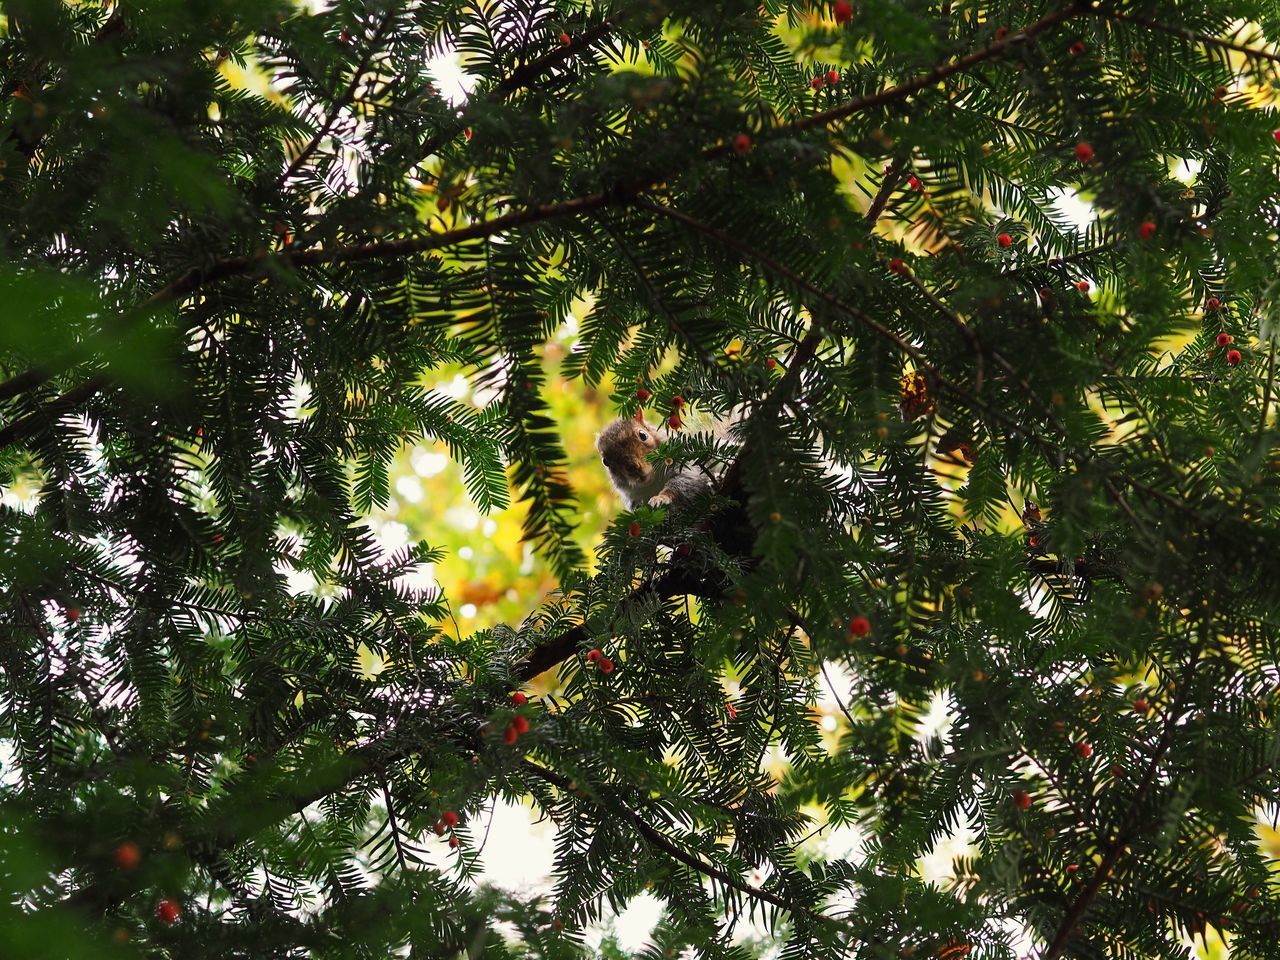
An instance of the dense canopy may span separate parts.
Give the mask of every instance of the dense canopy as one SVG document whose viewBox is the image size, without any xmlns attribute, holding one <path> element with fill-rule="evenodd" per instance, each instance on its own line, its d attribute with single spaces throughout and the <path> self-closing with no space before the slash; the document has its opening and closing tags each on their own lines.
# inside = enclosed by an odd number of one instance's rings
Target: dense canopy
<svg viewBox="0 0 1280 960">
<path fill-rule="evenodd" d="M 1273 0 L 867 0 L 861 3 L 509 0 L 7 0 L 0 46 L 0 953 L 37 957 L 564 957 L 627 952 L 587 931 L 642 893 L 664 909 L 638 957 L 1174 958 L 1197 946 L 1245 958 L 1280 958 L 1280 734 L 1280 444 L 1275 393 L 1279 4 Z M 462 585 L 432 579 L 445 504 L 423 503 L 412 543 L 389 554 L 371 526 L 412 450 L 445 449 L 477 511 L 516 511 L 529 549 L 519 594 L 459 622 Z M 711 468 L 719 479 L 691 503 L 623 510 L 593 539 L 564 435 L 643 408 L 655 424 L 678 409 L 683 420 L 656 458 Z M 527 798 L 556 834 L 551 892 L 517 894 L 485 882 L 477 858 L 496 800 Z M 966 850 L 937 878 L 921 861 L 958 837 Z"/>
</svg>

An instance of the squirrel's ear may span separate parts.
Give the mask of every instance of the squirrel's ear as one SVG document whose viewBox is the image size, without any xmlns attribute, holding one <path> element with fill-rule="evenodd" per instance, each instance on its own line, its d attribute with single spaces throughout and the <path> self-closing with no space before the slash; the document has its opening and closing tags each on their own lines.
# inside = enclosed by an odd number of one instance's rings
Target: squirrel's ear
<svg viewBox="0 0 1280 960">
<path fill-rule="evenodd" d="M 637 410 L 633 418 L 638 422 L 642 424 L 644 423 L 644 417 L 643 408 Z"/>
</svg>

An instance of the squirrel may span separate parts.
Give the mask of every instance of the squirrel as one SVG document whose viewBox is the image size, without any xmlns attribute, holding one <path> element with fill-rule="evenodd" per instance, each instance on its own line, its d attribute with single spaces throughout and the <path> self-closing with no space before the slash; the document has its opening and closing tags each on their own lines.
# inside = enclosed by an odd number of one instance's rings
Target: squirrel
<svg viewBox="0 0 1280 960">
<path fill-rule="evenodd" d="M 613 485 L 629 510 L 646 503 L 656 508 L 687 500 L 709 486 L 714 478 L 709 472 L 695 465 L 670 468 L 661 462 L 655 464 L 647 462 L 647 455 L 667 439 L 668 435 L 664 428 L 651 426 L 644 419 L 642 410 L 633 417 L 619 418 L 606 426 L 597 436 L 596 445 Z"/>
</svg>

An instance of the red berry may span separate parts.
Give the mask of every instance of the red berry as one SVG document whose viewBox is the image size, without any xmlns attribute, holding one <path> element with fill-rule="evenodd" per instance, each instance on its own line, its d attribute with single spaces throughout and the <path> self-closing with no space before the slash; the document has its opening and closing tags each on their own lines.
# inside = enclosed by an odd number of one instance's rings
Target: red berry
<svg viewBox="0 0 1280 960">
<path fill-rule="evenodd" d="M 1004 26 L 999 26 L 995 32 L 994 37 L 997 42 L 1002 41 L 1008 36 L 1008 28 Z"/>
<path fill-rule="evenodd" d="M 651 395 L 649 391 L 643 388 L 638 388 L 635 393 L 636 398 L 642 403 L 647 402 Z"/>
<path fill-rule="evenodd" d="M 607 675 L 614 672 L 615 666 L 614 662 L 606 657 L 599 662 L 599 668 L 601 672 Z"/>
<path fill-rule="evenodd" d="M 567 32 L 562 32 L 559 36 L 559 41 L 562 46 L 568 46 L 571 42 L 572 38 L 570 36 Z"/>
<path fill-rule="evenodd" d="M 1241 351 L 1234 349 L 1228 351 L 1226 358 L 1229 365 L 1233 366 L 1239 364 L 1242 359 Z"/>
<path fill-rule="evenodd" d="M 1221 306 L 1221 303 L 1219 299 L 1215 297 L 1209 297 L 1205 303 L 1205 308 L 1206 312 L 1215 312 L 1219 310 Z"/>
<path fill-rule="evenodd" d="M 1091 756 L 1093 752 L 1091 745 L 1085 741 L 1079 741 L 1074 748 L 1076 754 L 1083 758 L 1087 758 Z"/>
<path fill-rule="evenodd" d="M 527 702 L 527 696 L 522 692 L 517 691 L 512 694 L 511 699 L 514 706 L 519 707 L 524 706 Z"/>
<path fill-rule="evenodd" d="M 517 742 L 518 734 L 516 730 L 513 726 L 509 726 L 504 732 L 503 738 L 505 743 L 508 745 L 513 745 Z"/>
<path fill-rule="evenodd" d="M 1071 45 L 1068 52 L 1074 57 L 1078 57 L 1087 51 L 1087 45 L 1082 41 L 1077 41 Z"/>
<path fill-rule="evenodd" d="M 733 139 L 733 148 L 736 153 L 740 155 L 744 155 L 751 150 L 753 143 L 752 139 L 747 133 L 740 133 Z"/>
<path fill-rule="evenodd" d="M 997 238 L 997 242 L 1000 247 L 1006 248 L 1012 245 L 1013 239 L 1009 233 L 1000 233 Z"/>
<path fill-rule="evenodd" d="M 908 179 L 908 185 L 914 190 L 918 191 L 922 189 L 922 183 L 916 176 L 910 176 Z"/>
<path fill-rule="evenodd" d="M 155 910 L 157 918 L 164 923 L 170 925 L 177 921 L 182 910 L 176 900 L 166 898 L 159 901 Z"/>
<path fill-rule="evenodd" d="M 464 137 L 466 141 L 472 140 L 473 132 L 471 128 L 466 128 L 464 131 Z"/>
<path fill-rule="evenodd" d="M 668 420 L 670 427 L 675 430 L 679 430 L 682 426 L 682 422 L 680 418 L 677 414 L 672 414 Z"/>
<path fill-rule="evenodd" d="M 832 70 L 828 72 L 826 79 L 827 84 L 833 86 L 838 84 L 840 77 L 838 71 Z"/>
<path fill-rule="evenodd" d="M 114 862 L 120 870 L 131 871 L 137 868 L 141 861 L 141 852 L 136 843 L 127 840 L 120 843 L 116 848 L 113 855 Z"/>
<path fill-rule="evenodd" d="M 856 636 L 861 637 L 868 635 L 871 630 L 871 623 L 865 616 L 857 616 L 850 621 L 849 628 L 850 633 Z"/>
<path fill-rule="evenodd" d="M 672 397 L 671 404 L 672 407 L 677 410 L 681 408 L 685 403 L 684 398 L 680 395 L 676 395 Z"/>
<path fill-rule="evenodd" d="M 842 25 L 848 22 L 852 18 L 853 12 L 853 6 L 846 0 L 838 0 L 833 6 L 833 16 L 836 23 Z"/>
<path fill-rule="evenodd" d="M 433 830 L 437 836 L 443 836 L 446 831 L 446 828 L 442 821 L 437 821 L 433 828 Z"/>
<path fill-rule="evenodd" d="M 523 715 L 518 715 L 513 718 L 511 726 L 518 734 L 528 733 L 529 728 L 529 722 Z"/>
<path fill-rule="evenodd" d="M 1094 151 L 1090 144 L 1086 142 L 1079 142 L 1075 148 L 1075 156 L 1078 161 L 1083 164 L 1089 163 L 1094 158 Z"/>
<path fill-rule="evenodd" d="M 602 651 L 598 649 L 593 649 L 588 652 L 586 659 L 589 663 L 597 663 L 601 661 L 603 657 Z"/>
<path fill-rule="evenodd" d="M 895 257 L 890 260 L 888 268 L 891 273 L 898 274 L 907 274 L 907 268 L 903 260 L 900 258 Z"/>
<path fill-rule="evenodd" d="M 628 532 L 631 537 L 639 537 L 641 533 L 641 525 L 637 522 L 632 522 L 628 529 Z"/>
<path fill-rule="evenodd" d="M 777 368 L 777 364 L 776 359 L 770 358 L 766 360 L 766 365 L 769 370 L 773 370 Z"/>
<path fill-rule="evenodd" d="M 681 544 L 675 549 L 676 556 L 683 558 L 687 558 L 691 553 L 691 548 L 689 544 Z"/>
<path fill-rule="evenodd" d="M 821 76 L 815 76 L 810 82 L 811 88 L 816 91 L 822 89 L 824 82 L 824 78 Z"/>
<path fill-rule="evenodd" d="M 1135 712 L 1142 713 L 1148 712 L 1149 704 L 1145 698 L 1136 698 L 1133 703 L 1133 708 Z"/>
<path fill-rule="evenodd" d="M 455 811 L 451 810 L 445 810 L 441 816 L 441 820 L 447 827 L 452 828 L 456 826 L 460 822 L 459 817 Z"/>
<path fill-rule="evenodd" d="M 1086 280 L 1082 280 L 1077 283 L 1077 289 L 1083 292 L 1087 293 L 1090 289 L 1090 283 Z"/>
<path fill-rule="evenodd" d="M 1273 138 L 1276 142 L 1280 142 L 1280 130 L 1274 130 L 1273 133 Z"/>
<path fill-rule="evenodd" d="M 1233 342 L 1233 336 L 1224 332 L 1217 335 L 1216 340 L 1217 345 L 1221 347 L 1229 345 Z"/>
<path fill-rule="evenodd" d="M 1155 235 L 1157 228 L 1155 223 L 1151 221 L 1145 221 L 1139 226 L 1138 233 L 1139 237 L 1144 240 L 1148 240 Z"/>
<path fill-rule="evenodd" d="M 1067 874 L 1072 874 L 1076 873 L 1079 869 L 1079 864 L 1068 864 L 1065 869 Z"/>
<path fill-rule="evenodd" d="M 79 608 L 72 606 L 74 607 L 69 607 L 64 610 L 64 616 L 69 622 L 74 623 L 80 618 L 81 612 Z"/>
<path fill-rule="evenodd" d="M 457 848 L 460 842 L 457 837 L 451 836 L 448 841 L 450 848 Z"/>
<path fill-rule="evenodd" d="M 1032 806 L 1032 799 L 1029 793 L 1023 790 L 1015 790 L 1012 795 L 1013 802 L 1018 809 L 1024 811 L 1028 809 Z"/>
<path fill-rule="evenodd" d="M 1038 294 L 1039 298 L 1043 301 L 1047 301 L 1051 299 L 1052 295 L 1052 291 L 1048 288 L 1042 288 Z"/>
</svg>

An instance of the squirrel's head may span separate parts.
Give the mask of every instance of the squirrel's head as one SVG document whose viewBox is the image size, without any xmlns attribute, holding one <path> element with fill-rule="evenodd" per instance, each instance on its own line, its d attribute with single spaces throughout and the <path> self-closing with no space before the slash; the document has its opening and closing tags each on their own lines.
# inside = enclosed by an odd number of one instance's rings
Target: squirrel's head
<svg viewBox="0 0 1280 960">
<path fill-rule="evenodd" d="M 644 484 L 651 480 L 655 468 L 645 460 L 648 454 L 665 439 L 660 430 L 646 423 L 640 411 L 634 417 L 615 420 L 604 428 L 596 438 L 596 445 L 604 465 L 618 480 L 632 486 Z"/>
</svg>

